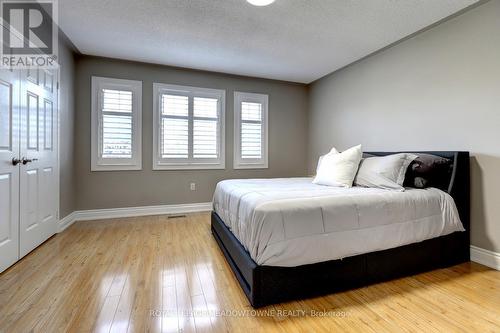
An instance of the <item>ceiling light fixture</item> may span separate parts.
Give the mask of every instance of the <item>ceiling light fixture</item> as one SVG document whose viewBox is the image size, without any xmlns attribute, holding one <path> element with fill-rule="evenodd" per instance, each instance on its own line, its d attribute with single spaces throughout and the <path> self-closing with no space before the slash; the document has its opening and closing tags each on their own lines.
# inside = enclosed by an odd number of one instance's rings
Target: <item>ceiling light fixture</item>
<svg viewBox="0 0 500 333">
<path fill-rule="evenodd" d="M 247 2 L 255 6 L 265 6 L 269 5 L 275 1 L 276 0 L 247 0 Z"/>
</svg>

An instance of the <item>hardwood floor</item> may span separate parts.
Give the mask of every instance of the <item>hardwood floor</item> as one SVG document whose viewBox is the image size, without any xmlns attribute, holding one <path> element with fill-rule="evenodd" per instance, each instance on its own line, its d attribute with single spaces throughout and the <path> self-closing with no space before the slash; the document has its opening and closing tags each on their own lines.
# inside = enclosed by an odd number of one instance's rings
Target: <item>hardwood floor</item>
<svg viewBox="0 0 500 333">
<path fill-rule="evenodd" d="M 472 263 L 465 264 L 341 293 L 259 309 L 256 317 L 233 275 L 210 232 L 210 213 L 202 213 L 174 219 L 162 216 L 78 222 L 62 233 L 53 237 L 0 276 L 0 332 L 141 332 L 145 331 L 186 332 L 262 332 L 360 331 L 367 332 L 404 331 L 447 332 L 470 331 L 487 332 L 500 331 L 500 272 Z"/>
</svg>

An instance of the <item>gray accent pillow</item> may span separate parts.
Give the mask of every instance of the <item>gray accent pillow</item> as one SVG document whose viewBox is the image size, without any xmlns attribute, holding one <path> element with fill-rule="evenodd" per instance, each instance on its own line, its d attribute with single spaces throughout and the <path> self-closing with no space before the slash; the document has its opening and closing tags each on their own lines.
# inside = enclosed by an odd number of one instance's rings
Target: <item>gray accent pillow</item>
<svg viewBox="0 0 500 333">
<path fill-rule="evenodd" d="M 361 162 L 354 183 L 357 186 L 370 187 L 404 191 L 403 183 L 405 179 L 405 175 L 409 165 L 418 156 L 410 153 L 399 153 L 390 155 L 364 158 Z"/>
</svg>

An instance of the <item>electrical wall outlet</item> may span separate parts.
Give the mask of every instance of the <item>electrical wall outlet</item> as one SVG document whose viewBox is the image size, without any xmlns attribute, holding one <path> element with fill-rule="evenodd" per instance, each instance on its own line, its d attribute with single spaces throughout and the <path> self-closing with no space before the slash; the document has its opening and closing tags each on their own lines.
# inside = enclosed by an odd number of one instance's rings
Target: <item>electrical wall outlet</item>
<svg viewBox="0 0 500 333">
<path fill-rule="evenodd" d="M 191 191 L 195 191 L 196 189 L 196 183 L 190 183 L 190 189 Z"/>
</svg>

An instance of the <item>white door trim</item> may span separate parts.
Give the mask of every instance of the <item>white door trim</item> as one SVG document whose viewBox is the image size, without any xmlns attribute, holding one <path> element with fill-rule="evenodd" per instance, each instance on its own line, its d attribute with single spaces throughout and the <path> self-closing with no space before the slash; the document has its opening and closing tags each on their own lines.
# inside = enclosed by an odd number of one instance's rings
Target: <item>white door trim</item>
<svg viewBox="0 0 500 333">
<path fill-rule="evenodd" d="M 55 83 L 55 87 L 57 95 L 57 106 L 56 110 L 57 114 L 57 144 L 54 146 L 57 150 L 57 164 L 56 162 L 57 169 L 56 176 L 57 174 L 56 187 L 56 198 L 57 206 L 56 217 L 58 221 L 60 217 L 61 200 L 60 202 L 60 177 L 61 179 L 60 170 L 60 153 L 61 131 L 61 99 L 60 89 L 61 73 L 61 67 L 59 66 L 57 73 L 57 82 Z"/>
</svg>

